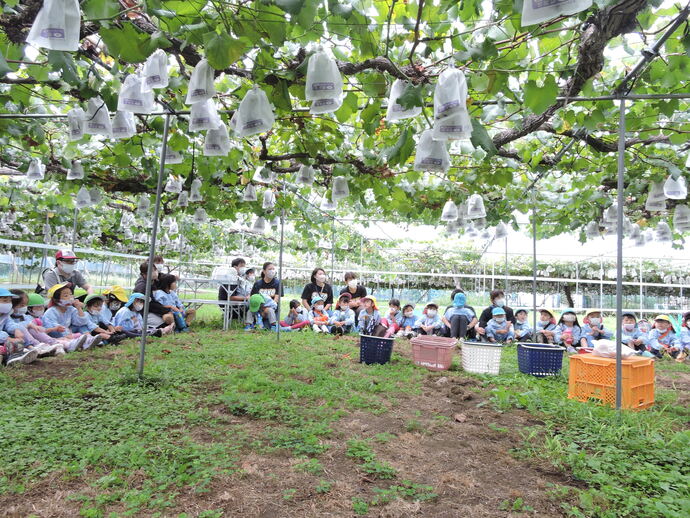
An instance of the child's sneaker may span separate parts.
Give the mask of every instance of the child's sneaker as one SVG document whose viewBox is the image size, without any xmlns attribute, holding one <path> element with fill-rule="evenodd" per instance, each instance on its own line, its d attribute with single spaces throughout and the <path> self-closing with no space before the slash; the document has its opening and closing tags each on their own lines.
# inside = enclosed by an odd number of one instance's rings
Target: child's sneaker
<svg viewBox="0 0 690 518">
<path fill-rule="evenodd" d="M 151 334 L 151 336 L 160 338 L 161 337 L 163 336 L 163 329 L 158 328 L 160 329 L 155 329 Z"/>
<path fill-rule="evenodd" d="M 327 325 L 322 325 L 321 328 L 322 332 L 326 334 L 328 334 L 330 332 Z"/>
<path fill-rule="evenodd" d="M 313 331 L 316 333 L 320 333 L 321 331 L 321 330 L 318 325 L 314 324 L 312 327 Z"/>
<path fill-rule="evenodd" d="M 48 356 L 56 354 L 56 352 L 59 346 L 58 344 L 53 344 L 39 343 L 36 348 L 38 352 L 38 357 Z"/>
<path fill-rule="evenodd" d="M 64 348 L 62 345 L 58 344 L 55 351 L 55 355 L 58 356 L 64 356 L 66 353 Z"/>
<path fill-rule="evenodd" d="M 175 328 L 175 324 L 171 324 L 163 328 L 162 329 L 162 335 L 168 335 L 174 333 Z"/>
<path fill-rule="evenodd" d="M 88 339 L 88 335 L 84 334 L 79 338 L 79 339 L 74 350 L 79 351 L 84 350 L 84 345 Z"/>
<path fill-rule="evenodd" d="M 38 349 L 32 349 L 30 350 L 25 350 L 21 352 L 13 354 L 7 359 L 6 365 L 8 366 L 33 363 L 37 359 L 38 355 Z"/>
<path fill-rule="evenodd" d="M 104 345 L 103 343 L 103 339 L 100 335 L 96 335 L 90 345 L 90 347 L 98 347 Z"/>
<path fill-rule="evenodd" d="M 572 345 L 568 345 L 567 348 L 566 347 L 568 353 L 573 354 L 577 353 L 577 351 Z"/>
<path fill-rule="evenodd" d="M 244 328 L 244 331 L 252 331 L 254 328 L 255 327 L 251 324 L 246 324 Z"/>
</svg>

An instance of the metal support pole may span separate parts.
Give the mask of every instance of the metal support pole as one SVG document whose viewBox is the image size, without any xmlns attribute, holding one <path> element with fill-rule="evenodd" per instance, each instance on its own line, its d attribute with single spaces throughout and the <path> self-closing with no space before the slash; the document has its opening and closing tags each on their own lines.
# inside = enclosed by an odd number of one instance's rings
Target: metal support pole
<svg viewBox="0 0 690 518">
<path fill-rule="evenodd" d="M 333 218 L 332 227 L 332 249 L 331 274 L 332 278 L 333 278 L 335 270 L 335 255 L 336 251 L 335 234 L 335 218 Z"/>
<path fill-rule="evenodd" d="M 509 289 L 508 282 L 509 284 L 508 275 L 509 277 L 508 268 L 508 236 L 506 235 L 505 239 L 504 237 L 505 243 L 505 274 L 504 289 L 506 293 L 507 293 Z"/>
<path fill-rule="evenodd" d="M 599 308 L 603 308 L 604 305 L 603 300 L 603 279 L 604 275 L 603 264 L 603 258 L 600 258 L 600 293 L 599 304 Z"/>
<path fill-rule="evenodd" d="M 280 225 L 281 230 L 280 233 L 280 240 L 279 263 L 279 277 L 280 287 L 278 291 L 278 303 L 276 319 L 277 333 L 277 340 L 280 341 L 280 331 L 281 327 L 280 323 L 281 313 L 281 304 L 282 300 L 281 291 L 284 289 L 282 271 L 283 273 L 283 262 L 284 240 L 284 232 L 285 210 L 281 208 Z"/>
<path fill-rule="evenodd" d="M 75 207 L 74 212 L 73 222 L 72 237 L 72 242 L 71 247 L 73 252 L 76 247 L 77 235 L 78 217 L 79 209 Z"/>
<path fill-rule="evenodd" d="M 533 329 L 536 334 L 537 326 L 537 290 L 536 286 L 537 268 L 537 231 L 536 208 L 536 195 L 533 187 L 531 194 L 532 198 L 532 236 L 533 246 L 532 267 L 533 271 L 532 280 L 533 326 Z"/>
<path fill-rule="evenodd" d="M 156 197 L 154 209 L 152 234 L 150 244 L 147 273 L 146 278 L 146 289 L 143 313 L 143 321 L 137 377 L 140 382 L 143 375 L 147 335 L 149 304 L 151 296 L 153 269 L 154 268 L 153 261 L 155 254 L 161 200 L 161 196 L 163 188 L 163 178 L 165 166 L 165 159 L 167 151 L 168 137 L 171 115 L 166 113 L 162 142 L 160 165 L 157 181 Z"/>
<path fill-rule="evenodd" d="M 642 258 L 639 258 L 639 292 L 640 300 L 639 307 L 641 310 L 644 309 L 644 305 L 643 298 L 644 298 L 643 291 L 643 265 Z M 642 310 L 639 318 L 644 318 Z"/>
<path fill-rule="evenodd" d="M 625 168 L 625 136 L 626 128 L 625 111 L 626 107 L 625 102 L 625 98 L 621 96 L 620 103 L 619 134 L 618 145 L 618 167 L 617 190 L 617 266 L 616 293 L 616 409 L 620 411 L 622 402 L 622 300 L 623 254 L 623 218 L 624 196 L 625 186 L 624 182 Z"/>
</svg>

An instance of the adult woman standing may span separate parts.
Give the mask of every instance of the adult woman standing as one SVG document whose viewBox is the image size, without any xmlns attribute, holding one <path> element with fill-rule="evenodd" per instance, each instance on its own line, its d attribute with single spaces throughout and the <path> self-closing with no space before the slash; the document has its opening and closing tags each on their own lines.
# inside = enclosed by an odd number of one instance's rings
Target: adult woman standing
<svg viewBox="0 0 690 518">
<path fill-rule="evenodd" d="M 333 302 L 333 293 L 332 286 L 326 282 L 327 277 L 324 269 L 317 267 L 312 271 L 311 278 L 311 282 L 304 287 L 301 297 L 302 305 L 309 310 L 311 309 L 311 301 L 315 296 L 319 296 L 325 301 L 324 310 L 328 311 L 332 308 Z"/>
</svg>

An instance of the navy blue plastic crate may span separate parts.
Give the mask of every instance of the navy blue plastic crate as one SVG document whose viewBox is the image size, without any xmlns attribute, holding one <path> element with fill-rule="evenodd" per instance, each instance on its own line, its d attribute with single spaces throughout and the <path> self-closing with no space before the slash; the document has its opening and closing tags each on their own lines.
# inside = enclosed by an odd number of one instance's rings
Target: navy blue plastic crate
<svg viewBox="0 0 690 518">
<path fill-rule="evenodd" d="M 366 335 L 360 335 L 360 362 L 367 364 L 384 364 L 390 361 L 392 351 L 394 342 L 394 338 L 385 338 Z"/>
<path fill-rule="evenodd" d="M 563 355 L 565 351 L 564 347 L 549 344 L 529 343 L 518 343 L 517 347 L 518 363 L 520 372 L 539 377 L 555 376 L 559 374 L 562 368 Z"/>
</svg>

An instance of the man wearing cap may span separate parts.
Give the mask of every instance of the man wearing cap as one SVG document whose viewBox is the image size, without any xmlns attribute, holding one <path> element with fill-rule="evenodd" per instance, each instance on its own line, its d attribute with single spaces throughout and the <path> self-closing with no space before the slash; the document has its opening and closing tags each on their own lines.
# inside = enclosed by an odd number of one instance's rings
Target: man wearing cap
<svg viewBox="0 0 690 518">
<path fill-rule="evenodd" d="M 43 278 L 46 291 L 56 284 L 65 283 L 70 283 L 73 290 L 77 286 L 83 288 L 89 294 L 93 294 L 93 288 L 87 282 L 84 276 L 79 270 L 75 270 L 75 265 L 78 259 L 72 250 L 60 250 L 55 254 L 56 266 L 50 269 L 45 272 Z"/>
</svg>

